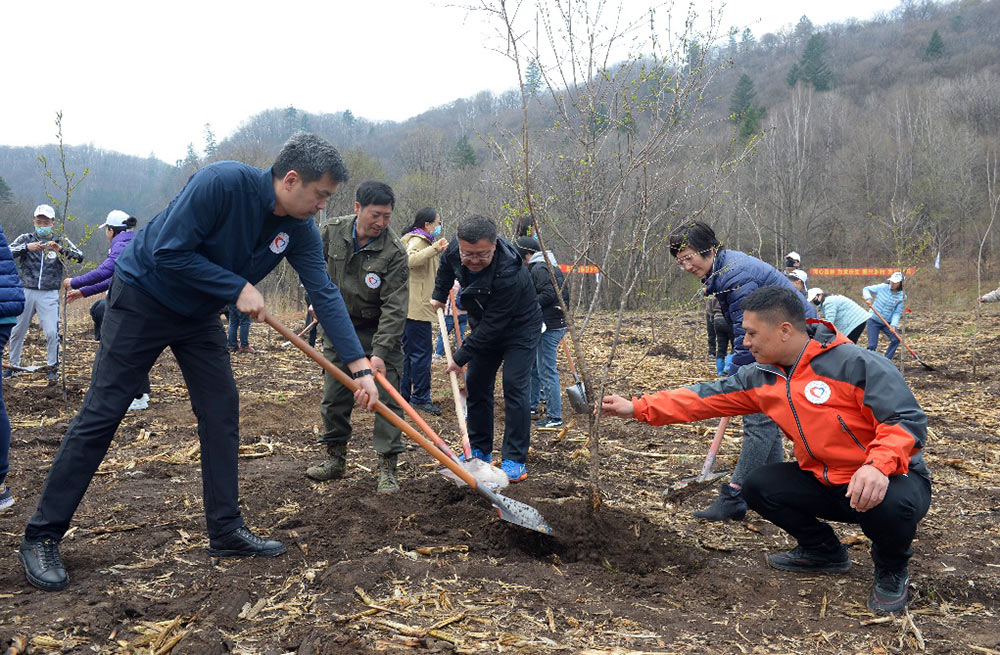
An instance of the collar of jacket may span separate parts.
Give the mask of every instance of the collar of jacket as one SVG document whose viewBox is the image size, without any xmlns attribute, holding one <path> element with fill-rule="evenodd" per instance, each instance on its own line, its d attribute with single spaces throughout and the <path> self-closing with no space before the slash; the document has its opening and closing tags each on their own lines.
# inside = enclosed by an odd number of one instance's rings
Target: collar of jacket
<svg viewBox="0 0 1000 655">
<path fill-rule="evenodd" d="M 259 178 L 259 184 L 260 196 L 264 203 L 265 207 L 269 213 L 274 214 L 276 198 L 273 183 L 274 178 L 271 166 L 266 169 L 261 171 Z"/>
<path fill-rule="evenodd" d="M 713 278 L 717 278 L 719 273 L 725 268 L 728 255 L 728 251 L 724 248 L 720 247 L 715 254 L 711 271 L 701 279 L 702 284 L 711 286 Z M 713 292 L 712 288 L 707 288 L 706 291 Z"/>
<path fill-rule="evenodd" d="M 831 322 L 823 319 L 806 318 L 807 334 L 811 337 L 789 373 L 785 372 L 781 367 L 773 365 L 756 363 L 757 368 L 770 372 L 785 378 L 793 377 L 805 365 L 809 365 L 813 359 L 826 353 L 837 347 L 852 343 L 846 336 L 838 332 Z"/>
<path fill-rule="evenodd" d="M 349 246 L 352 252 L 375 251 L 380 251 L 384 249 L 390 228 L 388 226 L 376 237 L 367 242 L 354 251 L 354 246 L 356 231 L 356 225 L 357 217 L 355 214 L 352 219 L 347 223 L 351 229 L 345 231 L 342 235 L 345 241 Z"/>
</svg>

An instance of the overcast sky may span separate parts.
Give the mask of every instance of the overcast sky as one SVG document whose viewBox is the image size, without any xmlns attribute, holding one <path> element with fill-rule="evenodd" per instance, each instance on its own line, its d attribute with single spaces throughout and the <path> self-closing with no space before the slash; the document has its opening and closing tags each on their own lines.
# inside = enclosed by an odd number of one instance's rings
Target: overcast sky
<svg viewBox="0 0 1000 655">
<path fill-rule="evenodd" d="M 52 0 L 44 2 L 4 2 L 0 24 L 0 60 L 5 64 L 0 80 L 0 144 L 22 146 L 54 142 L 54 112 L 64 110 L 64 138 L 68 144 L 86 144 L 141 156 L 152 154 L 170 163 L 183 156 L 190 141 L 201 151 L 205 123 L 210 123 L 219 140 L 236 130 L 240 123 L 261 110 L 291 106 L 314 113 L 350 111 L 371 120 L 404 120 L 425 110 L 487 89 L 499 93 L 516 85 L 513 65 L 489 47 L 497 45 L 483 19 L 458 7 L 467 1 L 442 2 L 429 0 L 289 1 L 170 0 L 166 2 Z M 866 20 L 897 5 L 899 0 L 770 0 L 734 0 L 722 9 L 724 26 L 750 27 L 756 37 L 796 23 L 804 13 L 816 26 L 853 17 Z M 633 15 L 650 5 L 649 1 L 626 0 L 626 13 Z M 702 15 L 720 3 L 696 0 Z"/>
</svg>

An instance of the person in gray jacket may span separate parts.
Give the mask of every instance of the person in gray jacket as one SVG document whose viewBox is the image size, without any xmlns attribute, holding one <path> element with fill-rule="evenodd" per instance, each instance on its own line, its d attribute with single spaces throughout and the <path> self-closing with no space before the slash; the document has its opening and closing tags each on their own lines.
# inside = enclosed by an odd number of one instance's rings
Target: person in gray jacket
<svg viewBox="0 0 1000 655">
<path fill-rule="evenodd" d="M 25 294 L 25 306 L 11 334 L 10 347 L 10 363 L 14 366 L 20 366 L 24 340 L 32 318 L 37 313 L 40 325 L 46 337 L 47 349 L 48 379 L 54 382 L 57 378 L 59 339 L 59 292 L 64 276 L 64 257 L 82 263 L 84 254 L 67 238 L 53 233 L 55 212 L 51 205 L 43 204 L 36 207 L 34 214 L 34 231 L 20 235 L 10 245 L 11 252 L 18 263 L 19 273 Z"/>
<path fill-rule="evenodd" d="M 836 329 L 848 337 L 855 345 L 864 331 L 868 318 L 868 313 L 859 304 L 844 296 L 836 294 L 827 295 L 820 287 L 814 287 L 808 291 L 808 300 L 817 307 L 823 317 L 834 325 Z"/>
</svg>

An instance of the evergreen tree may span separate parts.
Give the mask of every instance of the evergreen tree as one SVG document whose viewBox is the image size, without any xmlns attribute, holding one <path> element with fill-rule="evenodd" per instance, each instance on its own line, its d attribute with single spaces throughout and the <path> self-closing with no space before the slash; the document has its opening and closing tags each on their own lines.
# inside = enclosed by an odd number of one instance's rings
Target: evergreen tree
<svg viewBox="0 0 1000 655">
<path fill-rule="evenodd" d="M 794 33 L 795 40 L 800 43 L 804 42 L 812 36 L 814 28 L 812 22 L 804 14 L 800 19 L 795 28 Z"/>
<path fill-rule="evenodd" d="M 763 119 L 766 114 L 766 109 L 752 104 L 744 113 L 742 122 L 739 131 L 740 140 L 746 141 L 752 136 L 760 132 Z"/>
<path fill-rule="evenodd" d="M 345 125 L 349 127 L 353 126 L 356 120 L 351 110 L 347 109 L 342 113 L 342 119 Z"/>
<path fill-rule="evenodd" d="M 810 37 L 802 56 L 800 63 L 800 75 L 803 80 L 811 84 L 816 91 L 828 91 L 832 84 L 833 73 L 825 59 L 826 52 L 828 47 L 825 34 L 819 33 Z"/>
<path fill-rule="evenodd" d="M 794 63 L 786 77 L 786 81 L 789 87 L 794 87 L 797 82 L 801 79 L 802 75 L 800 66 L 797 62 L 795 65 Z"/>
<path fill-rule="evenodd" d="M 731 115 L 730 117 L 733 122 L 738 124 L 742 122 L 748 109 L 752 107 L 755 96 L 755 92 L 753 82 L 747 74 L 742 74 L 732 94 L 729 109 Z"/>
<path fill-rule="evenodd" d="M 944 55 L 944 44 L 942 38 L 937 30 L 934 31 L 925 50 L 924 57 L 928 61 L 940 58 Z"/>
<path fill-rule="evenodd" d="M 756 40 L 750 28 L 745 28 L 743 32 L 740 44 L 740 53 L 747 53 L 756 44 Z"/>
<path fill-rule="evenodd" d="M 4 177 L 0 177 L 0 204 L 5 204 L 12 203 L 14 199 L 12 191 L 9 186 L 3 178 Z"/>
<path fill-rule="evenodd" d="M 204 127 L 205 133 L 205 144 L 204 151 L 206 159 L 211 160 L 214 156 L 217 149 L 217 144 L 215 136 L 210 124 L 211 123 L 205 123 Z"/>
<path fill-rule="evenodd" d="M 686 69 L 686 73 L 690 74 L 694 72 L 702 66 L 703 60 L 701 48 L 699 44 L 696 40 L 692 40 L 688 48 Z"/>
<path fill-rule="evenodd" d="M 529 97 L 534 97 L 539 91 L 543 90 L 544 86 L 540 67 L 536 59 L 530 59 L 526 68 L 524 86 L 525 94 Z"/>
<path fill-rule="evenodd" d="M 283 132 L 286 137 L 289 136 L 297 130 L 299 122 L 298 113 L 297 109 L 293 106 L 289 105 L 284 112 L 282 123 Z"/>
<path fill-rule="evenodd" d="M 466 135 L 461 135 L 453 147 L 450 156 L 451 163 L 461 169 L 472 167 L 476 165 L 476 155 Z"/>
</svg>

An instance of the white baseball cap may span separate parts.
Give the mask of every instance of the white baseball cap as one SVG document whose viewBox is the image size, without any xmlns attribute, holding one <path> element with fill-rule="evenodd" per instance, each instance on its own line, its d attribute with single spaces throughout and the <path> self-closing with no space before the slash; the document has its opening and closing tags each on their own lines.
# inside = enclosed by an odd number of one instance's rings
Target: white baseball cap
<svg viewBox="0 0 1000 655">
<path fill-rule="evenodd" d="M 804 283 L 806 283 L 808 279 L 808 274 L 804 270 L 800 269 L 796 269 L 787 274 L 798 279 Z"/>
<path fill-rule="evenodd" d="M 887 278 L 890 283 L 899 283 L 903 282 L 903 274 L 897 271 L 893 273 Z"/>
<path fill-rule="evenodd" d="M 797 261 L 801 261 L 801 258 L 799 254 L 795 251 L 791 251 L 786 255 L 786 259 L 791 259 Z"/>
<path fill-rule="evenodd" d="M 99 226 L 104 228 L 111 227 L 126 227 L 126 223 L 130 217 L 126 212 L 116 209 L 109 212 L 104 223 Z"/>
<path fill-rule="evenodd" d="M 43 216 L 52 220 L 56 219 L 55 218 L 55 211 L 53 207 L 47 204 L 41 204 L 36 207 L 33 214 L 34 217 Z"/>
<path fill-rule="evenodd" d="M 818 296 L 824 293 L 822 289 L 818 287 L 810 288 L 807 294 L 807 300 L 812 303 L 816 298 Z"/>
</svg>

